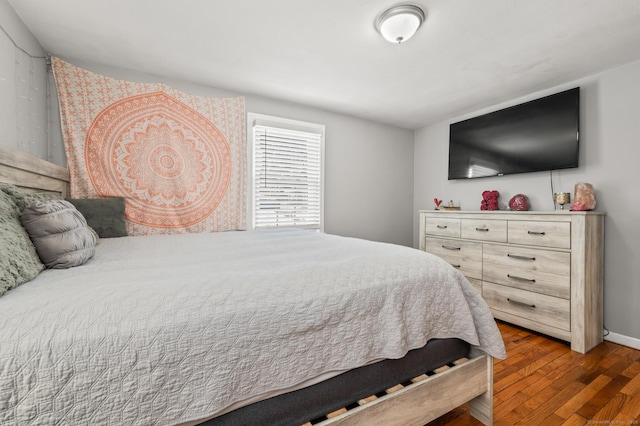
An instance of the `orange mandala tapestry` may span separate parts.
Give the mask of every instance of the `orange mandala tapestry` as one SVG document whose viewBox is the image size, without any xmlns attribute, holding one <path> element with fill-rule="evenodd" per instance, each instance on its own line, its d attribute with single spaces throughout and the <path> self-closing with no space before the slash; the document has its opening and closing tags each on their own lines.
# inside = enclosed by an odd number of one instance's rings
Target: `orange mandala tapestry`
<svg viewBox="0 0 640 426">
<path fill-rule="evenodd" d="M 54 57 L 52 63 L 58 91 L 65 148 L 71 179 L 71 197 L 76 198 L 125 197 L 128 235 L 237 230 L 246 228 L 246 148 L 244 98 L 215 99 L 186 94 L 161 84 L 145 84 L 112 79 L 80 68 Z"/>
</svg>

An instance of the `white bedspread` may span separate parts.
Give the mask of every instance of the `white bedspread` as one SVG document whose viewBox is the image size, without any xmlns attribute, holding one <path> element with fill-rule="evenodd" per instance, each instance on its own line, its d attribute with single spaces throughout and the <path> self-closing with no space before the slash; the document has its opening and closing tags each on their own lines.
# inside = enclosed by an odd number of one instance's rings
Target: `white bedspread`
<svg viewBox="0 0 640 426">
<path fill-rule="evenodd" d="M 276 390 L 286 389 L 325 373 L 340 372 L 383 358 L 399 358 L 433 338 L 458 337 L 501 359 L 505 356 L 502 340 L 488 307 L 464 277 L 442 260 L 416 249 L 297 230 L 268 231 L 116 238 L 101 240 L 93 260 L 83 266 L 66 270 L 49 270 L 0 298 L 0 424 L 115 424 L 175 424 L 209 417 L 239 402 Z"/>
</svg>

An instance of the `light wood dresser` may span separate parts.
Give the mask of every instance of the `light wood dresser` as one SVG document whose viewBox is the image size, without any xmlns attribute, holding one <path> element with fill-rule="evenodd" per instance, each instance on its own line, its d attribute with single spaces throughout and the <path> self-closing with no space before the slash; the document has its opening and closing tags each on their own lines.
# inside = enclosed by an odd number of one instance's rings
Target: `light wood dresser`
<svg viewBox="0 0 640 426">
<path fill-rule="evenodd" d="M 476 211 L 472 212 L 420 210 L 420 249 L 439 256 L 461 271 L 482 295 L 496 318 L 570 342 L 572 350 L 585 353 L 603 341 L 603 295 L 604 213 L 559 211 L 552 212 Z"/>
</svg>

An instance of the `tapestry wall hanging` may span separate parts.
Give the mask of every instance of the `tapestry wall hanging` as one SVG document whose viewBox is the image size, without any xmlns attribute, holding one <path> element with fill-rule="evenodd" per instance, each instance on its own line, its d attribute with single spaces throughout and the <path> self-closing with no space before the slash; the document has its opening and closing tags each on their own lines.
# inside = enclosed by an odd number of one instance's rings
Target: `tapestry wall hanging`
<svg viewBox="0 0 640 426">
<path fill-rule="evenodd" d="M 52 66 L 58 90 L 62 129 L 70 176 L 70 194 L 72 198 L 125 197 L 128 235 L 138 235 L 235 230 L 246 229 L 246 149 L 244 97 L 217 99 L 186 94 L 160 83 L 146 84 L 119 80 L 96 74 L 52 56 Z"/>
</svg>

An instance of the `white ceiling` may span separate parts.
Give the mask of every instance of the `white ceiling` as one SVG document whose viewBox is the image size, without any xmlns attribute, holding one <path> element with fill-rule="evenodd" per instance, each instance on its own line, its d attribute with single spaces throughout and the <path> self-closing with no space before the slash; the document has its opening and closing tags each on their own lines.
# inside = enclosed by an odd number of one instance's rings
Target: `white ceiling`
<svg viewBox="0 0 640 426">
<path fill-rule="evenodd" d="M 398 2 L 390 0 L 8 0 L 48 52 L 67 58 L 106 64 L 190 81 L 247 94 L 263 95 L 409 128 L 417 128 L 635 61 L 640 60 L 640 0 L 414 0 L 427 14 L 425 24 L 413 38 L 401 45 L 388 44 L 374 29 L 374 20 L 382 11 Z"/>
</svg>

